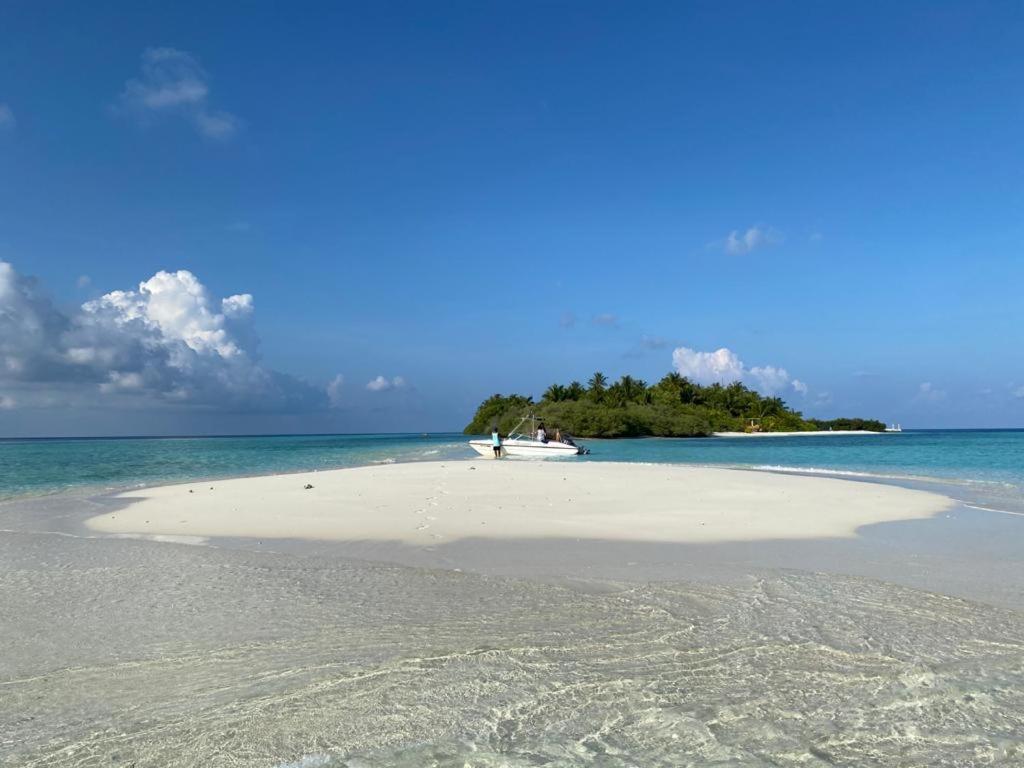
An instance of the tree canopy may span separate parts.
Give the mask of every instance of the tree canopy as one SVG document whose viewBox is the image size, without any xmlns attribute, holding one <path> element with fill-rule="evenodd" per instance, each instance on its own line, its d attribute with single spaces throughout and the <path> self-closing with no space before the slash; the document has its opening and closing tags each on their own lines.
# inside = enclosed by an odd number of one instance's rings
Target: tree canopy
<svg viewBox="0 0 1024 768">
<path fill-rule="evenodd" d="M 549 425 L 581 437 L 628 437 L 651 436 L 678 437 L 707 436 L 717 431 L 796 431 L 864 429 L 874 431 L 884 431 L 884 424 L 878 420 L 850 419 L 823 420 L 806 419 L 779 397 L 761 395 L 740 383 L 699 385 L 673 371 L 654 384 L 626 375 L 611 384 L 603 373 L 595 372 L 583 386 L 578 380 L 568 384 L 554 383 L 546 389 L 539 401 L 524 395 L 492 395 L 479 406 L 473 419 L 464 431 L 468 434 L 487 434 L 495 424 L 503 434 L 507 434 L 525 414 L 532 413 Z"/>
</svg>

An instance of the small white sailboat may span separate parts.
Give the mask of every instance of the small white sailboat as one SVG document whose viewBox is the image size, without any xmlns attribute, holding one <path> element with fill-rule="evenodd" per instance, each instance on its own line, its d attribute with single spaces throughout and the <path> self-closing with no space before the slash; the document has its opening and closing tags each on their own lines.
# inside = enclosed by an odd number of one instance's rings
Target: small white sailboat
<svg viewBox="0 0 1024 768">
<path fill-rule="evenodd" d="M 884 431 L 888 433 L 898 433 L 903 431 L 900 424 L 895 423 L 886 427 Z"/>
<path fill-rule="evenodd" d="M 530 458 L 548 458 L 565 457 L 589 453 L 588 449 L 575 443 L 570 435 L 563 433 L 561 441 L 550 439 L 544 441 L 536 439 L 536 418 L 532 415 L 523 418 L 509 434 L 501 440 L 502 456 Z M 469 440 L 470 447 L 482 456 L 494 457 L 492 440 L 488 439 Z M 531 423 L 531 431 L 528 435 L 518 431 L 528 419 Z"/>
</svg>

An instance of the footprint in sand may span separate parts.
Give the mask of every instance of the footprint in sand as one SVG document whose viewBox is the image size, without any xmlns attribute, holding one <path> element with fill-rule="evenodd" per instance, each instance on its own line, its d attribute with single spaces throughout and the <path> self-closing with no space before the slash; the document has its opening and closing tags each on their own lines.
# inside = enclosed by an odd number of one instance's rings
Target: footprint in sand
<svg viewBox="0 0 1024 768">
<path fill-rule="evenodd" d="M 416 530 L 424 530 L 429 528 L 430 527 L 428 524 L 424 523 L 419 525 L 416 528 Z"/>
</svg>

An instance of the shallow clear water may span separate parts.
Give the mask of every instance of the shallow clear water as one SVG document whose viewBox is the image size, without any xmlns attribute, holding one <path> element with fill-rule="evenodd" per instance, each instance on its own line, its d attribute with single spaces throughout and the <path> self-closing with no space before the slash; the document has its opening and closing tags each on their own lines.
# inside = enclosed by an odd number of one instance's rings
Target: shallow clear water
<svg viewBox="0 0 1024 768">
<path fill-rule="evenodd" d="M 373 435 L 280 436 L 175 438 L 33 439 L 0 440 L 0 499 L 80 489 L 105 490 L 192 480 L 327 469 L 402 461 L 468 458 L 471 453 L 460 435 L 377 434 Z"/>
<path fill-rule="evenodd" d="M 0 498 L 82 489 L 111 489 L 198 479 L 346 467 L 382 462 L 474 458 L 461 433 L 430 435 L 411 434 L 128 439 L 0 440 Z M 996 504 L 1024 497 L 1024 430 L 927 430 L 895 434 L 805 437 L 606 440 L 583 441 L 593 452 L 583 460 L 704 464 L 786 470 L 860 473 L 901 478 L 932 478 L 973 487 L 974 499 Z"/>
<path fill-rule="evenodd" d="M 1021 765 L 1024 760 L 1024 626 L 1018 613 L 869 580 L 792 571 L 750 576 L 737 584 L 637 583 L 594 593 L 526 580 L 244 551 L 25 534 L 0 537 L 0 648 L 0 765 L 75 768 L 91 766 L 270 768 L 363 768 L 391 766 L 460 768 L 733 766 L 740 767 Z"/>
</svg>

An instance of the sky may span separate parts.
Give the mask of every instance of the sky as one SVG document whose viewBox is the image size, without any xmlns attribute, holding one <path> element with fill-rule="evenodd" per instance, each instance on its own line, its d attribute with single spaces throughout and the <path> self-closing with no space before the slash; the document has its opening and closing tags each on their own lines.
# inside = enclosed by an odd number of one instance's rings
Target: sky
<svg viewBox="0 0 1024 768">
<path fill-rule="evenodd" d="M 551 382 L 628 373 L 652 382 L 674 369 L 704 383 L 738 379 L 814 417 L 865 416 L 914 427 L 1024 427 L 1024 53 L 1024 6 L 1013 3 L 682 3 L 528 2 L 372 3 L 8 2 L 0 10 L 0 436 L 405 431 L 459 430 L 484 397 L 497 392 L 539 395 Z"/>
</svg>

